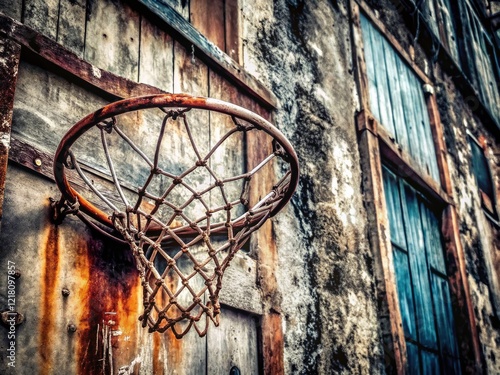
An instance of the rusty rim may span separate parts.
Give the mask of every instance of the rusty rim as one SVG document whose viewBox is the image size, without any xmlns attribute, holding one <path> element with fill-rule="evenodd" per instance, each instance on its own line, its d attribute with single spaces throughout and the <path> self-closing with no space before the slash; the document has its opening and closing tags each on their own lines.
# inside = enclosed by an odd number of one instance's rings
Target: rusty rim
<svg viewBox="0 0 500 375">
<path fill-rule="evenodd" d="M 108 227 L 114 229 L 114 225 L 109 214 L 102 211 L 80 194 L 70 185 L 65 172 L 66 168 L 65 164 L 69 157 L 71 147 L 77 140 L 81 136 L 91 128 L 115 116 L 125 113 L 142 109 L 157 108 L 189 108 L 209 110 L 233 116 L 249 123 L 270 135 L 283 149 L 290 167 L 290 178 L 289 185 L 280 202 L 274 207 L 269 216 L 273 216 L 285 206 L 291 198 L 298 184 L 299 170 L 298 158 L 291 144 L 281 132 L 268 121 L 253 112 L 234 104 L 211 98 L 193 96 L 185 94 L 163 94 L 159 95 L 146 96 L 126 99 L 112 103 L 90 114 L 71 127 L 62 139 L 55 153 L 53 169 L 56 183 L 64 198 L 71 203 L 78 201 L 82 212 Z M 191 229 L 178 234 L 185 235 L 194 234 Z"/>
</svg>

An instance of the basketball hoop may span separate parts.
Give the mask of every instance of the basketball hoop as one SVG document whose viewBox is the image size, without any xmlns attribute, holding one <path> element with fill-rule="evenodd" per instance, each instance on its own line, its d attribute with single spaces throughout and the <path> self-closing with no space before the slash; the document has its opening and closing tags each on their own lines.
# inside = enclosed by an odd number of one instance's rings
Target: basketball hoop
<svg viewBox="0 0 500 375">
<path fill-rule="evenodd" d="M 148 326 L 150 332 L 172 330 L 177 338 L 184 336 L 193 325 L 200 336 L 205 336 L 210 320 L 217 326 L 220 312 L 219 296 L 224 272 L 237 251 L 248 241 L 250 235 L 284 207 L 296 189 L 299 171 L 298 160 L 293 148 L 283 134 L 265 119 L 246 109 L 220 100 L 179 94 L 165 94 L 127 99 L 110 104 L 84 118 L 71 128 L 61 140 L 54 159 L 54 174 L 57 185 L 62 193 L 62 198 L 54 204 L 56 221 L 60 221 L 69 213 L 75 214 L 89 225 L 121 242 L 126 242 L 132 251 L 143 287 L 144 311 L 140 317 L 143 327 Z M 266 135 L 273 151 L 251 166 L 245 158 L 242 142 L 251 131 Z M 227 144 L 235 141 L 243 148 L 243 170 L 235 174 L 224 175 L 234 170 L 214 166 L 215 154 L 221 161 L 221 153 Z M 210 119 L 212 125 L 217 119 L 226 124 L 223 133 L 215 142 L 198 142 L 190 116 L 200 124 L 199 118 Z M 269 168 L 279 176 L 270 191 L 256 202 L 250 201 L 250 192 L 258 186 L 260 174 L 265 173 L 269 179 Z M 127 129 L 134 133 L 137 119 L 143 124 L 149 120 L 147 129 L 158 128 L 156 138 L 127 134 Z M 102 158 L 88 148 L 98 143 L 102 144 Z M 186 160 L 176 163 L 178 155 L 192 154 L 189 166 Z M 114 157 L 112 147 L 118 147 L 118 157 Z M 212 131 L 206 127 L 202 135 Z M 182 151 L 170 151 L 177 146 Z M 126 159 L 131 153 L 135 159 Z"/>
</svg>

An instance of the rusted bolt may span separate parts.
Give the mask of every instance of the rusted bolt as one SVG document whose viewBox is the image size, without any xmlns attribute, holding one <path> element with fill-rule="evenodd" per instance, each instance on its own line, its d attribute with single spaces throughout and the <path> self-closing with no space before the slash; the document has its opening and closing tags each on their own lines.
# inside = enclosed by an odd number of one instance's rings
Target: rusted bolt
<svg viewBox="0 0 500 375">
<path fill-rule="evenodd" d="M 15 311 L 3 311 L 0 315 L 0 319 L 3 325 L 8 326 L 17 326 L 23 323 L 25 319 L 23 314 L 19 313 Z"/>
<path fill-rule="evenodd" d="M 67 288 L 63 288 L 62 290 L 62 294 L 65 298 L 66 297 L 70 295 L 70 290 Z"/>
<path fill-rule="evenodd" d="M 40 167 L 42 164 L 42 160 L 39 158 L 35 158 L 34 161 L 35 166 Z"/>
<path fill-rule="evenodd" d="M 77 328 L 75 324 L 69 324 L 67 327 L 67 329 L 69 333 L 73 333 L 77 331 Z"/>
<path fill-rule="evenodd" d="M 15 279 L 19 279 L 21 276 L 21 272 L 17 269 L 16 268 L 14 275 L 13 275 Z"/>
</svg>

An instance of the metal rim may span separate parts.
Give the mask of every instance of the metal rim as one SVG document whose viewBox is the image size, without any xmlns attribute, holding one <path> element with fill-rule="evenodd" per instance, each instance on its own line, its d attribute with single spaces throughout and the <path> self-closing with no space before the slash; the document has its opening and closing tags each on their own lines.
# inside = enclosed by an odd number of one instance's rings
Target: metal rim
<svg viewBox="0 0 500 375">
<path fill-rule="evenodd" d="M 210 110 L 234 116 L 248 122 L 273 137 L 290 157 L 289 161 L 291 170 L 289 187 L 280 203 L 275 207 L 269 216 L 274 216 L 288 203 L 297 187 L 299 175 L 299 162 L 294 149 L 287 139 L 274 125 L 255 113 L 237 105 L 216 99 L 192 96 L 187 94 L 162 94 L 138 97 L 121 100 L 110 104 L 88 115 L 69 129 L 62 139 L 55 153 L 53 169 L 56 183 L 64 198 L 73 203 L 78 200 L 81 211 L 108 227 L 113 228 L 112 222 L 106 213 L 99 209 L 73 189 L 66 177 L 64 164 L 68 158 L 70 149 L 80 136 L 93 127 L 103 121 L 117 115 L 136 110 L 159 107 L 163 108 L 176 107 Z"/>
</svg>

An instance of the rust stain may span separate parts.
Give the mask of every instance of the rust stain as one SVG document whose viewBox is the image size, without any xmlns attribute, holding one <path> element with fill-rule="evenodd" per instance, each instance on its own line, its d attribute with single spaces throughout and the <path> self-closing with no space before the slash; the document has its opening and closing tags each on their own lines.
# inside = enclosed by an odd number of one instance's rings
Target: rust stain
<svg viewBox="0 0 500 375">
<path fill-rule="evenodd" d="M 81 317 L 78 329 L 77 344 L 77 374 L 102 374 L 117 373 L 120 367 L 130 364 L 140 351 L 137 347 L 137 322 L 140 301 L 138 296 L 139 280 L 132 256 L 128 248 L 107 240 L 91 239 L 79 245 L 81 253 L 76 272 L 88 275 L 88 279 L 84 281 L 79 290 L 78 300 L 81 305 Z"/>
<path fill-rule="evenodd" d="M 155 332 L 152 339 L 153 343 L 153 374 L 159 374 L 163 373 L 163 367 L 161 361 L 160 355 L 161 351 L 161 338 L 159 333 Z"/>
<path fill-rule="evenodd" d="M 49 224 L 42 248 L 41 258 L 42 270 L 43 268 L 41 283 L 41 311 L 40 326 L 39 330 L 40 334 L 39 352 L 40 360 L 40 374 L 48 374 L 51 372 L 53 361 L 52 355 L 54 351 L 53 339 L 57 334 L 54 332 L 56 324 L 57 284 L 60 265 L 59 229 L 56 225 Z"/>
</svg>

